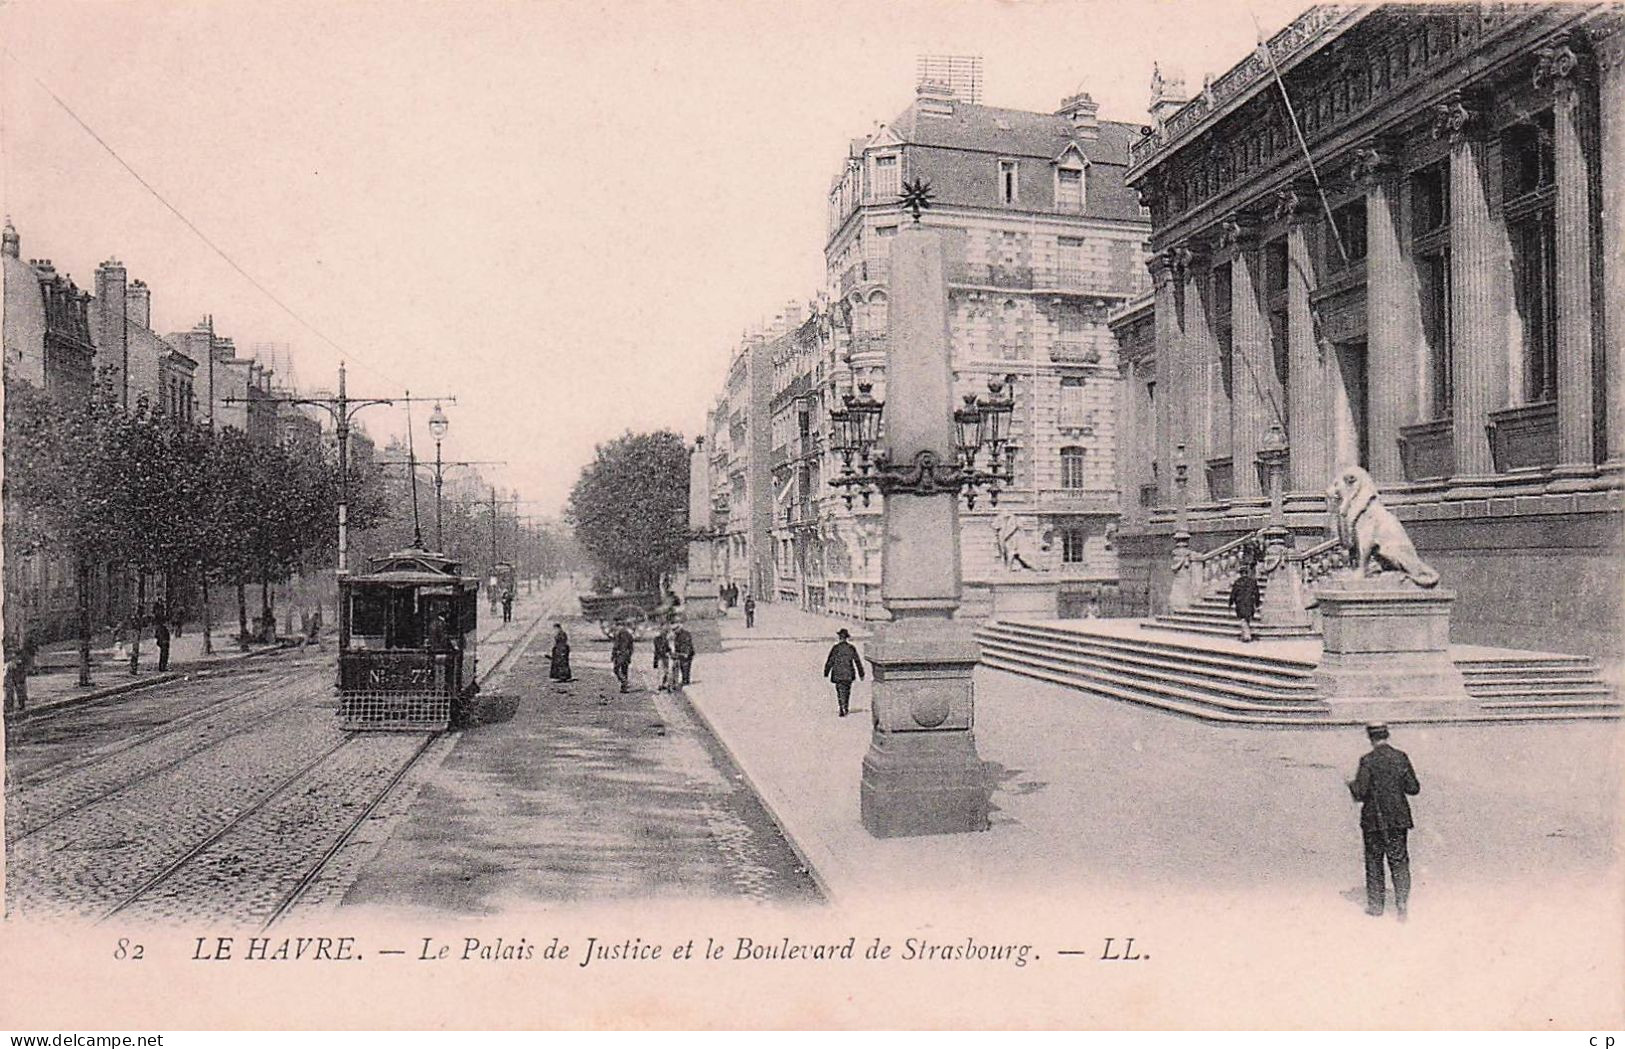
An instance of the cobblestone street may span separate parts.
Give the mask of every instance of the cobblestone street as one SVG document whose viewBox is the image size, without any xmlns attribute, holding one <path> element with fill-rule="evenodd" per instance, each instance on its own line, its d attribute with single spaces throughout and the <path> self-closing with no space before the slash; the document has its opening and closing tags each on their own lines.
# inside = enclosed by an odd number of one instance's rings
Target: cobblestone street
<svg viewBox="0 0 1625 1049">
<path fill-rule="evenodd" d="M 332 647 L 322 650 L 290 650 L 225 669 L 39 714 L 8 732 L 6 819 L 8 915 L 28 919 L 66 917 L 149 921 L 204 919 L 263 925 L 276 918 L 314 884 L 324 865 L 432 742 L 426 734 L 345 734 L 334 716 Z M 514 623 L 482 622 L 481 667 L 490 672 L 547 610 L 542 600 L 522 601 Z"/>
</svg>

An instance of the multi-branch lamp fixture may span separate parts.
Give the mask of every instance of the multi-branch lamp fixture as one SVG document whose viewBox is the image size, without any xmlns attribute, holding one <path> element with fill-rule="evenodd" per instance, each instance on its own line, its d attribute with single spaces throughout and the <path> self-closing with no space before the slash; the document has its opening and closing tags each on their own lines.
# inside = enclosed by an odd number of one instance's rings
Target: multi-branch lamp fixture
<svg viewBox="0 0 1625 1049">
<path fill-rule="evenodd" d="M 868 507 L 873 492 L 930 495 L 945 491 L 964 491 L 967 507 L 974 507 L 978 489 L 986 489 L 992 505 L 997 505 L 1002 486 L 1013 483 L 1016 446 L 1009 441 L 1009 424 L 1014 408 L 1013 387 L 1015 375 L 988 381 L 986 395 L 964 394 L 963 405 L 952 413 L 956 434 L 957 463 L 943 463 L 936 451 L 922 450 L 908 463 L 893 463 L 885 449 L 876 449 L 884 403 L 873 396 L 871 383 L 863 382 L 843 398 L 843 406 L 830 410 L 834 448 L 842 457 L 842 472 L 829 483 L 842 489 L 846 505 L 850 508 L 856 495 Z"/>
</svg>

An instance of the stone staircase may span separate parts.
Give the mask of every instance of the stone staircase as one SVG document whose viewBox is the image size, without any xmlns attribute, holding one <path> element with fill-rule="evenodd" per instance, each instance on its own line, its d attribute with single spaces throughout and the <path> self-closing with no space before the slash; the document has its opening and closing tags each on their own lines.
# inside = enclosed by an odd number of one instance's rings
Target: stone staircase
<svg viewBox="0 0 1625 1049">
<path fill-rule="evenodd" d="M 1141 625 L 1151 630 L 1173 630 L 1211 636 L 1241 639 L 1240 621 L 1228 606 L 1228 583 L 1222 592 L 1208 591 L 1203 593 L 1186 609 L 1162 613 Z M 1276 624 L 1260 619 L 1254 619 L 1253 636 L 1263 639 L 1313 638 L 1319 636 L 1314 624 Z M 1261 595 L 1266 592 L 1267 579 L 1260 579 Z"/>
<path fill-rule="evenodd" d="M 1333 717 L 1316 693 L 1315 673 L 1320 647 L 1314 640 L 1263 641 L 1247 646 L 1203 635 L 1181 637 L 1169 628 L 1149 632 L 1131 620 L 1090 620 L 1073 623 L 993 621 L 977 630 L 985 666 L 1209 721 L 1260 726 L 1348 725 L 1358 722 Z M 1479 708 L 1471 717 L 1450 720 L 1493 721 L 1565 720 L 1620 717 L 1621 706 L 1593 659 L 1459 645 L 1452 653 Z M 1396 716 L 1394 721 L 1439 719 Z"/>
</svg>

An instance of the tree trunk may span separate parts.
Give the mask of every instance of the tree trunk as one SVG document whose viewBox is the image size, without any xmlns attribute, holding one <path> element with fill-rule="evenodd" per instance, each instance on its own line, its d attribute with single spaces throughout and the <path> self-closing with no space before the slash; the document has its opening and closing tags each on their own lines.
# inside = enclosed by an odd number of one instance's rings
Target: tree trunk
<svg viewBox="0 0 1625 1049">
<path fill-rule="evenodd" d="M 145 616 L 146 592 L 146 572 L 138 567 L 136 571 L 136 584 L 133 609 L 131 619 L 132 631 L 129 668 L 129 672 L 132 676 L 137 674 L 139 668 L 140 644 Z"/>
<path fill-rule="evenodd" d="M 90 671 L 91 621 L 90 589 L 92 574 L 91 567 L 83 555 L 76 552 L 74 556 L 76 580 L 76 608 L 78 624 L 79 658 L 79 675 L 78 684 L 82 687 L 89 687 L 92 683 Z"/>
<path fill-rule="evenodd" d="M 270 592 L 268 572 L 262 568 L 260 578 L 261 600 L 261 612 L 260 619 L 261 627 L 260 640 L 267 643 L 273 641 L 275 632 L 273 608 Z M 267 633 L 274 636 L 267 637 Z"/>
<path fill-rule="evenodd" d="M 201 613 L 203 638 L 203 651 L 205 655 L 212 654 L 210 594 L 207 563 L 202 563 L 200 567 L 200 582 L 202 605 Z"/>
<path fill-rule="evenodd" d="M 246 645 L 249 638 L 246 597 L 246 586 L 240 575 L 236 582 L 236 592 L 239 621 L 239 643 Z"/>
</svg>

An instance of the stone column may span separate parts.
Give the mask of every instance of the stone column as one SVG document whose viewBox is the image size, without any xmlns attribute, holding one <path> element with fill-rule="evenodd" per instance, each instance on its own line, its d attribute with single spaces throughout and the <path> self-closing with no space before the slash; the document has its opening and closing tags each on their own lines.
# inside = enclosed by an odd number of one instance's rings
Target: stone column
<svg viewBox="0 0 1625 1049">
<path fill-rule="evenodd" d="M 1177 284 L 1182 278 L 1179 264 L 1181 257 L 1175 252 L 1165 251 L 1154 257 L 1148 265 L 1154 279 L 1154 309 L 1156 380 L 1157 384 L 1153 412 L 1155 460 L 1158 465 L 1159 502 L 1171 506 L 1175 497 L 1173 477 L 1173 449 L 1179 438 L 1175 435 L 1182 429 L 1179 418 L 1183 353 L 1182 332 Z"/>
<path fill-rule="evenodd" d="M 947 296 L 941 233 L 914 225 L 897 234 L 891 245 L 885 464 L 880 468 L 883 495 L 882 600 L 893 620 L 880 626 L 868 652 L 873 675 L 873 731 L 860 782 L 860 813 L 866 830 L 878 837 L 978 831 L 989 827 L 990 785 L 974 745 L 972 672 L 980 654 L 968 624 L 952 619 L 961 595 L 958 490 L 907 477 L 906 466 L 930 469 L 932 457 L 947 467 L 956 462 Z"/>
<path fill-rule="evenodd" d="M 710 529 L 711 500 L 708 449 L 703 436 L 697 439 L 690 453 L 690 473 L 688 519 L 690 532 L 683 603 L 684 615 L 697 642 L 705 650 L 720 650 L 720 639 L 716 622 L 719 606 Z"/>
<path fill-rule="evenodd" d="M 1591 194 L 1590 173 L 1583 136 L 1580 94 L 1574 76 L 1579 59 L 1567 44 L 1557 44 L 1539 51 L 1535 76 L 1537 87 L 1550 85 L 1553 101 L 1555 180 L 1554 220 L 1555 224 L 1556 330 L 1558 423 L 1558 463 L 1554 473 L 1560 478 L 1593 475 L 1593 367 Z"/>
<path fill-rule="evenodd" d="M 1232 361 L 1232 397 L 1231 444 L 1234 500 L 1258 503 L 1264 495 L 1257 460 L 1280 400 L 1278 376 L 1275 371 L 1271 336 L 1261 303 L 1260 290 L 1263 283 L 1262 260 L 1254 230 L 1234 219 L 1225 222 L 1223 240 L 1237 249 L 1231 269 Z"/>
<path fill-rule="evenodd" d="M 1454 474 L 1459 481 L 1488 480 L 1495 475 L 1486 428 L 1490 411 L 1503 406 L 1507 398 L 1506 359 L 1508 295 L 1507 248 L 1504 227 L 1490 214 L 1487 145 L 1476 125 L 1477 116 L 1457 97 L 1435 106 L 1435 134 L 1450 139 L 1451 295 Z"/>
<path fill-rule="evenodd" d="M 1418 388 L 1419 363 L 1416 356 L 1423 344 L 1419 283 L 1403 237 L 1399 181 L 1384 152 L 1374 145 L 1356 150 L 1354 175 L 1366 185 L 1367 283 L 1367 383 L 1369 471 L 1380 484 L 1404 480 L 1398 440 L 1400 426 L 1419 421 Z"/>
<path fill-rule="evenodd" d="M 1598 77 L 1599 150 L 1602 216 L 1603 344 L 1605 348 L 1606 430 L 1606 456 L 1611 472 L 1625 471 L 1625 28 L 1616 21 L 1607 23 L 1607 33 L 1595 41 Z"/>
<path fill-rule="evenodd" d="M 1185 443 L 1192 464 L 1186 498 L 1198 503 L 1210 502 L 1206 471 L 1203 464 L 1207 442 L 1207 420 L 1210 409 L 1210 392 L 1207 379 L 1210 365 L 1217 353 L 1217 344 L 1209 319 L 1202 285 L 1209 277 L 1208 259 L 1188 248 L 1184 252 L 1182 320 L 1182 375 L 1179 404 L 1169 407 L 1178 428 L 1176 443 Z"/>
<path fill-rule="evenodd" d="M 1290 491 L 1320 496 L 1329 481 L 1332 470 L 1328 421 L 1330 414 L 1325 354 L 1318 340 L 1310 300 L 1316 275 L 1306 233 L 1308 197 L 1289 189 L 1278 196 L 1276 216 L 1291 219 L 1287 234 L 1288 272 L 1287 293 L 1290 397 L 1289 440 Z"/>
</svg>

